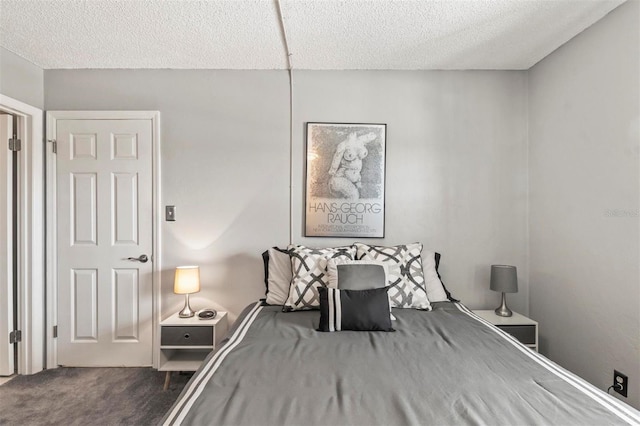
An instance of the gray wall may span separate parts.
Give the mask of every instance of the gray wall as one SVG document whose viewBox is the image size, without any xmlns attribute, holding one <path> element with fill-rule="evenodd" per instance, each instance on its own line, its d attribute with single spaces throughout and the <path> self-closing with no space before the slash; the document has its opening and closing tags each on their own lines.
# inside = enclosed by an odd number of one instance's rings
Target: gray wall
<svg viewBox="0 0 640 426">
<path fill-rule="evenodd" d="M 44 104 L 44 85 L 43 70 L 32 63 L 0 46 L 0 93 L 35 107 L 42 109 Z"/>
<path fill-rule="evenodd" d="M 303 200 L 304 122 L 313 121 L 388 123 L 386 239 L 380 243 L 393 244 L 420 241 L 443 254 L 442 275 L 455 295 L 473 307 L 492 307 L 498 304 L 498 295 L 488 290 L 489 264 L 507 263 L 519 266 L 521 291 L 510 298 L 513 309 L 528 313 L 526 207 L 527 193 L 526 72 L 357 72 L 295 72 L 294 95 L 292 241 L 321 247 L 345 242 L 325 239 L 308 240 L 302 237 Z M 171 292 L 173 267 L 187 263 L 201 264 L 204 290 L 194 298 L 194 307 L 209 305 L 230 310 L 235 317 L 243 306 L 263 295 L 261 252 L 271 245 L 286 245 L 289 241 L 289 120 L 287 72 L 277 71 L 208 71 L 54 70 L 45 72 L 46 109 L 150 109 L 162 112 L 162 203 L 177 205 L 177 223 L 162 223 L 163 277 L 163 314 L 176 310 L 182 301 Z"/>
<path fill-rule="evenodd" d="M 506 263 L 518 265 L 521 291 L 510 298 L 510 306 L 540 321 L 541 352 L 605 390 L 611 382 L 612 369 L 620 369 L 631 377 L 630 403 L 639 406 L 640 373 L 639 204 L 640 155 L 638 1 L 626 3 L 527 72 L 301 71 L 294 73 L 292 164 L 289 160 L 288 82 L 285 71 L 208 71 L 54 70 L 45 72 L 45 108 L 50 109 L 156 109 L 162 112 L 163 203 L 178 205 L 178 222 L 162 224 L 164 266 L 163 283 L 164 315 L 177 310 L 182 300 L 171 292 L 173 267 L 186 263 L 202 264 L 203 291 L 194 298 L 194 307 L 211 306 L 230 310 L 234 317 L 245 304 L 263 295 L 261 253 L 266 247 L 294 242 L 317 246 L 341 244 L 352 240 L 303 238 L 304 126 L 307 121 L 387 123 L 387 186 L 386 239 L 374 241 L 389 244 L 419 241 L 443 254 L 442 275 L 453 293 L 473 308 L 488 308 L 498 304 L 498 295 L 488 290 L 489 264 Z"/>
<path fill-rule="evenodd" d="M 638 49 L 640 4 L 637 0 L 623 5 L 542 61 L 530 70 L 530 162 L 530 313 L 540 324 L 541 350 L 553 360 L 570 369 L 602 389 L 611 385 L 614 367 L 630 376 L 629 403 L 640 409 L 640 231 L 638 212 L 640 189 L 640 54 Z"/>
<path fill-rule="evenodd" d="M 420 241 L 429 249 L 442 253 L 441 271 L 446 284 L 455 296 L 473 308 L 489 308 L 499 305 L 499 295 L 488 289 L 491 263 L 513 264 L 518 266 L 520 292 L 509 297 L 511 307 L 523 313 L 528 313 L 527 216 L 527 132 L 526 72 L 467 71 L 299 71 L 294 73 L 294 93 L 292 233 L 294 242 L 317 246 L 351 243 L 354 239 L 340 240 L 320 238 L 304 238 L 304 146 L 305 122 L 387 123 L 386 214 L 385 239 L 366 241 L 390 245 Z"/>
<path fill-rule="evenodd" d="M 287 244 L 289 237 L 289 156 L 288 83 L 286 71 L 186 71 L 77 70 L 75 71 L 45 71 L 46 110 L 161 110 L 162 158 L 162 204 L 177 205 L 177 222 L 162 222 L 162 254 L 163 258 L 162 303 L 164 315 L 177 311 L 185 298 L 173 294 L 173 270 L 177 265 L 196 264 L 201 266 L 202 291 L 191 298 L 193 308 L 212 307 L 229 310 L 234 318 L 246 304 L 264 295 L 261 252 L 274 244 Z"/>
</svg>

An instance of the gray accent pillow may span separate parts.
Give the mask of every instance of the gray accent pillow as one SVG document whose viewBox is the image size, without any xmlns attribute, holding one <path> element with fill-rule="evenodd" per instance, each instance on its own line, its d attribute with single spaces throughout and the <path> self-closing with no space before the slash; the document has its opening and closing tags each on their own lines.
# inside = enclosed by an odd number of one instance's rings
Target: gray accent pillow
<svg viewBox="0 0 640 426">
<path fill-rule="evenodd" d="M 362 261 L 345 259 L 330 259 L 327 264 L 327 271 L 328 287 L 353 290 L 362 290 L 376 288 L 381 288 L 387 286 L 388 274 L 388 270 L 387 266 L 384 262 L 363 260 Z"/>
<path fill-rule="evenodd" d="M 368 289 L 385 287 L 386 281 L 386 276 L 384 267 L 381 265 L 368 265 L 358 264 L 346 265 L 337 265 L 337 269 L 339 280 L 339 288 L 347 290 L 368 290 Z"/>
<path fill-rule="evenodd" d="M 342 290 L 366 290 L 386 287 L 388 282 L 388 267 L 384 262 L 376 261 L 337 259 L 330 259 L 327 264 L 328 288 L 338 288 Z M 391 320 L 396 320 L 395 316 L 391 313 L 391 299 L 389 299 L 390 311 L 390 316 Z"/>
</svg>

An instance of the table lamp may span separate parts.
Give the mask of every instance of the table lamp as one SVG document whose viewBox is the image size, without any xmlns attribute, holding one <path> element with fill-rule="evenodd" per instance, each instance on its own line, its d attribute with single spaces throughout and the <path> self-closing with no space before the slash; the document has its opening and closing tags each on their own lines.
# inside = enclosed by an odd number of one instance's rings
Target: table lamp
<svg viewBox="0 0 640 426">
<path fill-rule="evenodd" d="M 200 281 L 199 266 L 180 266 L 175 269 L 174 290 L 174 294 L 185 294 L 185 304 L 183 309 L 179 313 L 179 318 L 188 318 L 193 317 L 195 313 L 191 309 L 189 302 L 189 294 L 195 293 L 200 291 Z"/>
<path fill-rule="evenodd" d="M 503 265 L 491 265 L 491 272 L 490 289 L 494 291 L 502 292 L 502 301 L 500 307 L 494 310 L 497 316 L 510 317 L 513 313 L 507 306 L 505 293 L 515 293 L 518 291 L 517 278 L 517 269 L 515 266 Z"/>
</svg>

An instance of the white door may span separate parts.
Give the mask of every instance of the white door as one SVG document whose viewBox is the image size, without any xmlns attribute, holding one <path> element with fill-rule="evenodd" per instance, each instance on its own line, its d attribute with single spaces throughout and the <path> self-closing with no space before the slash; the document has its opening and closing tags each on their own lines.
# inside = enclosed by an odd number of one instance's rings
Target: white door
<svg viewBox="0 0 640 426">
<path fill-rule="evenodd" d="M 57 152 L 56 161 L 57 172 L 58 246 L 58 364 L 68 366 L 150 366 L 152 361 L 152 120 L 134 120 L 58 119 L 56 127 Z"/>
<path fill-rule="evenodd" d="M 14 371 L 14 345 L 9 343 L 9 334 L 13 329 L 13 225 L 12 202 L 12 152 L 8 150 L 8 141 L 13 135 L 12 128 L 13 120 L 11 115 L 0 115 L 0 275 L 0 376 L 12 375 Z"/>
</svg>

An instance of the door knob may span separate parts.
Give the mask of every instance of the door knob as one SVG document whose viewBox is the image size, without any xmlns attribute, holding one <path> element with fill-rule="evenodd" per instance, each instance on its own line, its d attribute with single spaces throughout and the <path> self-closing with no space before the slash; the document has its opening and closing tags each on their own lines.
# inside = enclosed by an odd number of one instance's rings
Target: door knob
<svg viewBox="0 0 640 426">
<path fill-rule="evenodd" d="M 149 260 L 147 255 L 143 254 L 138 257 L 128 257 L 127 260 L 134 261 L 138 261 L 142 263 L 146 263 Z"/>
</svg>

